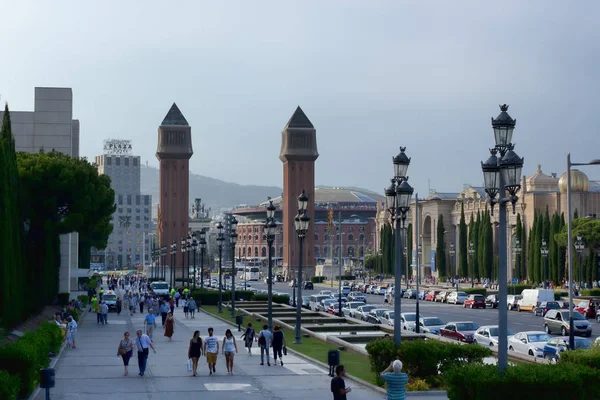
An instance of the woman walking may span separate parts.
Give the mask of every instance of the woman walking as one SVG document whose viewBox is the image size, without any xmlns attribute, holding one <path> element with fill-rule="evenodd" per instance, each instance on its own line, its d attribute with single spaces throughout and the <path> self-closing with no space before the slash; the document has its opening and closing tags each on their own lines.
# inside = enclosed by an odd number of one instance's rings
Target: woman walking
<svg viewBox="0 0 600 400">
<path fill-rule="evenodd" d="M 200 331 L 196 330 L 193 335 L 193 337 L 190 341 L 188 352 L 188 359 L 192 359 L 192 376 L 197 376 L 197 368 L 199 359 L 202 353 L 202 340 L 200 337 Z"/>
<path fill-rule="evenodd" d="M 282 355 L 282 350 L 285 345 L 286 347 L 286 341 L 283 333 L 277 324 L 274 328 L 273 337 L 271 345 L 273 349 L 273 353 L 276 366 L 277 362 L 278 355 L 282 366 L 284 365 L 282 359 L 283 353 Z"/>
<path fill-rule="evenodd" d="M 186 320 L 188 317 L 188 310 L 189 310 L 188 306 L 188 302 L 186 298 L 184 297 L 182 300 L 182 304 L 184 312 L 184 313 Z"/>
<path fill-rule="evenodd" d="M 66 319 L 68 320 L 67 327 L 67 346 L 71 348 L 76 348 L 75 338 L 77 332 L 78 326 L 76 322 L 71 315 Z"/>
<path fill-rule="evenodd" d="M 252 327 L 252 323 L 248 323 L 247 328 L 244 334 L 242 334 L 241 339 L 243 339 L 245 343 L 245 346 L 248 350 L 248 354 L 252 356 L 251 350 L 255 337 L 255 332 L 253 328 Z"/>
<path fill-rule="evenodd" d="M 120 314 L 122 310 L 122 302 L 121 297 L 119 297 L 116 302 L 117 315 L 121 315 Z"/>
<path fill-rule="evenodd" d="M 195 301 L 192 296 L 187 304 L 189 313 L 192 320 L 193 319 L 195 318 L 195 311 L 197 306 Z"/>
<path fill-rule="evenodd" d="M 224 354 L 226 359 L 226 364 L 229 375 L 233 375 L 233 370 L 234 350 L 236 354 L 238 350 L 237 345 L 235 340 L 230 329 L 226 329 L 225 336 L 223 340 L 223 347 L 222 354 Z"/>
<path fill-rule="evenodd" d="M 134 343 L 130 336 L 130 332 L 125 332 L 123 339 L 120 340 L 117 353 L 117 357 L 121 356 L 123 361 L 124 369 L 124 376 L 128 376 L 128 370 L 129 360 L 131 359 L 133 352 Z"/>
<path fill-rule="evenodd" d="M 164 336 L 168 337 L 171 342 L 174 331 L 174 320 L 173 313 L 169 312 L 166 319 L 165 324 L 165 331 Z"/>
</svg>

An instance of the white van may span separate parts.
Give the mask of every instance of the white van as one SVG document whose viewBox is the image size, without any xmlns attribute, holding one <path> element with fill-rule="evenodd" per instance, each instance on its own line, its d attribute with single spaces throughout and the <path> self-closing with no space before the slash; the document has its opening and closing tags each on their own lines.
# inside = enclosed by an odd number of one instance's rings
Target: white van
<svg viewBox="0 0 600 400">
<path fill-rule="evenodd" d="M 532 312 L 541 302 L 548 301 L 554 301 L 554 291 L 549 289 L 524 289 L 521 294 L 522 298 L 517 302 L 517 311 L 527 310 Z"/>
</svg>

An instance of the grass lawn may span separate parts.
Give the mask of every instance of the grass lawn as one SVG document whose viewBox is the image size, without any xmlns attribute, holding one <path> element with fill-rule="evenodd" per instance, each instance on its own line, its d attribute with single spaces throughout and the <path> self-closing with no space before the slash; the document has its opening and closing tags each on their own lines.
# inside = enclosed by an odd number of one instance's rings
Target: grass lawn
<svg viewBox="0 0 600 400">
<path fill-rule="evenodd" d="M 287 342 L 287 347 L 299 353 L 327 364 L 327 352 L 330 350 L 338 350 L 337 346 L 325 343 L 317 339 L 306 337 L 302 337 L 302 345 L 294 344 L 295 332 L 288 329 L 282 328 Z M 371 370 L 368 357 L 345 351 L 340 351 L 340 361 L 345 367 L 346 371 L 350 374 L 373 384 L 375 384 L 375 376 Z M 231 311 L 223 306 L 223 313 L 219 315 L 217 306 L 203 305 L 201 309 L 216 316 L 223 318 L 235 324 L 235 318 L 231 318 Z M 263 322 L 237 312 L 237 315 L 243 315 L 244 319 L 244 326 L 251 322 L 257 333 L 262 329 Z"/>
</svg>

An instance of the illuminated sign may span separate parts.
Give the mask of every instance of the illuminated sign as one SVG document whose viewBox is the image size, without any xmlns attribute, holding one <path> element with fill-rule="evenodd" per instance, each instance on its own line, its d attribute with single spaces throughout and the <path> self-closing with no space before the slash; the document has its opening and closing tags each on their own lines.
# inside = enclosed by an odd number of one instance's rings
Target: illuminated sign
<svg viewBox="0 0 600 400">
<path fill-rule="evenodd" d="M 131 140 L 106 139 L 104 142 L 104 155 L 130 155 L 132 151 L 132 147 Z"/>
</svg>

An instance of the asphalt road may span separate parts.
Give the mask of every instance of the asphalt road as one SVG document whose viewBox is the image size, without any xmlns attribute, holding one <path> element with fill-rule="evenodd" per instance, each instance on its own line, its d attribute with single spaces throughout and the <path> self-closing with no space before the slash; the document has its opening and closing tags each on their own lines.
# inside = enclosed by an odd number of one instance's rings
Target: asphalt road
<svg viewBox="0 0 600 400">
<path fill-rule="evenodd" d="M 498 310 L 489 308 L 483 309 L 473 309 L 465 308 L 461 305 L 457 305 L 437 303 L 421 300 L 419 306 L 421 315 L 425 317 L 439 317 L 445 322 L 472 321 L 480 326 L 487 325 L 498 325 Z M 543 331 L 543 317 L 534 316 L 531 312 L 526 312 L 508 311 L 508 327 L 515 333 L 526 331 Z M 367 294 L 367 304 L 381 304 L 383 308 L 391 307 L 384 303 L 384 296 Z M 402 299 L 402 308 L 403 312 L 416 312 L 416 300 L 412 299 Z M 273 291 L 292 294 L 292 288 L 288 287 L 288 283 L 275 283 L 273 286 Z M 592 341 L 600 335 L 600 324 L 594 320 L 590 320 L 593 332 L 590 340 Z M 321 286 L 315 286 L 315 290 L 303 290 L 303 295 L 317 294 L 321 290 L 328 290 L 332 288 Z M 251 282 L 252 287 L 259 289 L 266 289 L 267 285 L 262 282 Z M 337 285 L 332 290 L 337 290 Z"/>
</svg>

